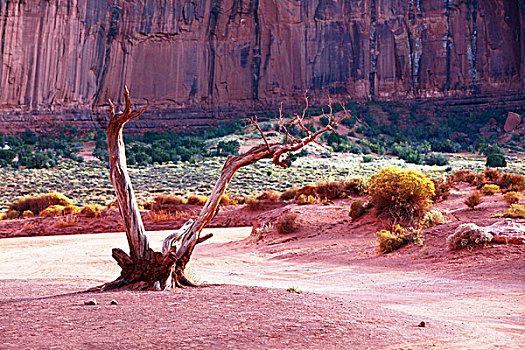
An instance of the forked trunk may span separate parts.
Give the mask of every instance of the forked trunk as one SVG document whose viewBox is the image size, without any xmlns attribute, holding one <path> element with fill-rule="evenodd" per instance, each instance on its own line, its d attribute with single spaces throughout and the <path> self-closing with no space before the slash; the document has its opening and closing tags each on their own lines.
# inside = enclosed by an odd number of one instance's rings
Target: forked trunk
<svg viewBox="0 0 525 350">
<path fill-rule="evenodd" d="M 190 259 L 195 246 L 211 237 L 211 233 L 201 238 L 201 232 L 217 213 L 221 198 L 236 171 L 244 166 L 252 164 L 264 158 L 272 158 L 275 165 L 287 168 L 286 159 L 288 154 L 302 148 L 310 142 L 316 142 L 316 138 L 323 133 L 334 129 L 347 115 L 337 121 L 330 112 L 328 125 L 313 134 L 303 123 L 307 107 L 303 111 L 302 116 L 296 115 L 287 126 L 280 118 L 280 125 L 286 136 L 284 144 L 269 144 L 255 119 L 251 119 L 252 127 L 261 133 L 264 143 L 253 148 L 241 155 L 228 157 L 223 167 L 222 172 L 200 214 L 194 221 L 190 219 L 182 228 L 170 235 L 164 240 L 162 252 L 155 252 L 149 246 L 133 189 L 127 170 L 123 132 L 124 125 L 132 119 L 139 116 L 146 110 L 132 112 L 129 94 L 127 86 L 124 93 L 126 104 L 124 112 L 115 113 L 113 105 L 110 100 L 110 119 L 107 129 L 108 146 L 110 162 L 110 177 L 117 196 L 119 210 L 124 223 L 130 251 L 129 255 L 119 248 L 113 249 L 112 255 L 122 269 L 120 277 L 114 281 L 92 289 L 101 291 L 111 289 L 129 287 L 136 289 L 165 289 L 168 280 L 171 276 L 173 287 L 194 286 L 184 275 L 185 268 Z M 292 125 L 297 125 L 308 135 L 302 139 L 291 136 L 289 130 Z"/>
</svg>

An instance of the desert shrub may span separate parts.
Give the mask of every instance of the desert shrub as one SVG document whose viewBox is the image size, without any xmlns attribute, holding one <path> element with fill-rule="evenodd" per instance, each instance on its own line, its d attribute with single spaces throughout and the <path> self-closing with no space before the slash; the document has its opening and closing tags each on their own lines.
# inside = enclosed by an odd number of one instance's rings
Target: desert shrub
<svg viewBox="0 0 525 350">
<path fill-rule="evenodd" d="M 280 199 L 281 195 L 279 192 L 272 190 L 267 190 L 257 197 L 257 199 L 262 200 L 267 200 L 273 202 L 277 201 Z"/>
<path fill-rule="evenodd" d="M 63 205 L 52 205 L 40 212 L 40 216 L 43 217 L 47 217 L 62 216 L 66 215 L 73 214 L 80 212 L 81 210 L 78 206 L 70 205 L 65 206 Z"/>
<path fill-rule="evenodd" d="M 310 196 L 316 196 L 317 194 L 317 188 L 315 185 L 309 184 L 310 185 L 306 185 L 296 191 L 295 199 L 298 199 L 301 195 Z"/>
<path fill-rule="evenodd" d="M 377 249 L 379 253 L 384 254 L 392 252 L 410 243 L 422 245 L 421 232 L 412 228 L 406 229 L 399 225 L 395 225 L 391 231 L 383 230 L 376 232 Z"/>
<path fill-rule="evenodd" d="M 70 227 L 73 226 L 78 223 L 78 219 L 79 220 L 77 216 L 70 216 L 72 217 L 67 217 L 59 220 L 55 225 L 55 227 L 60 228 Z"/>
<path fill-rule="evenodd" d="M 220 141 L 217 146 L 217 150 L 216 155 L 219 156 L 237 155 L 239 151 L 240 147 L 240 143 L 236 140 L 231 140 L 233 141 Z"/>
<path fill-rule="evenodd" d="M 423 228 L 429 228 L 438 225 L 443 224 L 446 222 L 444 217 L 442 213 L 440 211 L 436 210 L 432 210 L 432 211 L 426 213 L 423 219 L 421 224 Z"/>
<path fill-rule="evenodd" d="M 455 183 L 464 182 L 471 184 L 474 184 L 476 180 L 476 176 L 471 170 L 463 169 L 462 169 L 455 172 L 450 176 L 452 182 L 457 182 Z"/>
<path fill-rule="evenodd" d="M 507 163 L 504 155 L 502 154 L 491 154 L 487 156 L 486 165 L 488 167 L 506 167 Z"/>
<path fill-rule="evenodd" d="M 83 207 L 81 211 L 86 217 L 93 218 L 99 217 L 101 215 L 103 207 L 99 205 L 95 204 L 91 204 Z"/>
<path fill-rule="evenodd" d="M 490 184 L 486 184 L 482 187 L 481 191 L 483 195 L 493 195 L 499 192 L 500 192 L 500 187 L 497 185 Z"/>
<path fill-rule="evenodd" d="M 184 198 L 178 196 L 161 194 L 161 195 L 156 196 L 154 199 L 155 203 L 162 205 L 178 205 L 183 204 L 186 202 Z"/>
<path fill-rule="evenodd" d="M 166 210 L 151 210 L 148 215 L 150 219 L 154 222 L 162 222 L 167 221 L 175 219 L 174 218 L 170 211 Z"/>
<path fill-rule="evenodd" d="M 6 218 L 9 219 L 16 219 L 20 217 L 20 212 L 16 210 L 8 210 L 8 212 L 6 214 Z"/>
<path fill-rule="evenodd" d="M 34 215 L 34 213 L 32 211 L 28 210 L 27 210 L 22 213 L 22 217 L 28 218 L 29 217 L 33 217 Z"/>
<path fill-rule="evenodd" d="M 489 155 L 496 154 L 503 154 L 503 151 L 499 146 L 495 145 L 486 145 L 481 149 L 481 153 L 484 155 L 488 157 Z"/>
<path fill-rule="evenodd" d="M 54 193 L 49 193 L 41 195 L 33 196 L 28 196 L 19 198 L 9 206 L 9 210 L 16 210 L 22 212 L 28 210 L 32 211 L 36 216 L 42 211 L 50 206 L 54 205 L 69 206 L 73 204 L 72 200 L 63 195 Z"/>
<path fill-rule="evenodd" d="M 350 194 L 360 196 L 367 194 L 367 181 L 362 177 L 357 177 L 359 178 L 355 178 L 349 179 L 344 181 L 344 190 L 346 194 Z"/>
<path fill-rule="evenodd" d="M 344 182 L 338 182 L 333 181 L 329 182 L 320 182 L 317 184 L 316 193 L 320 199 L 329 199 L 331 200 L 345 198 L 347 197 L 347 193 L 345 191 L 345 186 Z"/>
<path fill-rule="evenodd" d="M 243 196 L 234 196 L 233 199 L 234 203 L 240 205 L 245 204 L 245 197 Z"/>
<path fill-rule="evenodd" d="M 462 224 L 456 228 L 455 232 L 447 238 L 447 245 L 449 250 L 455 250 L 467 247 L 476 244 L 487 244 L 492 240 L 493 236 L 487 230 L 472 223 L 465 223 L 467 224 Z"/>
<path fill-rule="evenodd" d="M 293 188 L 292 189 L 288 189 L 283 192 L 280 196 L 279 200 L 284 201 L 286 201 L 294 199 L 296 195 L 297 190 Z"/>
<path fill-rule="evenodd" d="M 434 183 L 435 193 L 431 200 L 436 203 L 439 202 L 446 200 L 449 196 L 450 192 L 450 189 L 452 185 L 450 181 L 447 179 L 448 180 L 438 179 L 432 179 L 433 183 Z"/>
<path fill-rule="evenodd" d="M 279 218 L 275 224 L 275 228 L 276 228 L 278 233 L 283 234 L 293 233 L 294 232 L 298 230 L 299 226 L 297 222 L 296 223 L 297 215 L 293 213 L 285 213 Z"/>
<path fill-rule="evenodd" d="M 306 196 L 308 195 L 302 194 L 297 198 L 297 200 L 296 201 L 298 205 L 314 204 L 316 201 L 316 197 L 312 195 Z"/>
<path fill-rule="evenodd" d="M 486 183 L 496 183 L 501 179 L 501 175 L 499 171 L 495 169 L 494 169 L 489 168 L 485 170 L 482 175 Z"/>
<path fill-rule="evenodd" d="M 525 206 L 523 205 L 515 204 L 511 204 L 511 206 L 503 215 L 503 217 L 508 218 L 525 218 Z"/>
<path fill-rule="evenodd" d="M 262 201 L 252 196 L 246 196 L 245 199 L 245 205 L 248 210 L 253 211 L 261 210 L 262 208 Z"/>
<path fill-rule="evenodd" d="M 362 162 L 365 163 L 369 163 L 373 162 L 374 158 L 373 156 L 369 155 L 364 155 L 362 158 Z"/>
<path fill-rule="evenodd" d="M 509 205 L 511 204 L 515 204 L 519 203 L 519 202 L 522 197 L 522 196 L 521 192 L 513 191 L 508 191 L 503 197 L 503 198 Z"/>
<path fill-rule="evenodd" d="M 187 198 L 187 203 L 193 205 L 204 205 L 206 202 L 208 198 L 207 196 L 202 196 L 192 195 Z"/>
<path fill-rule="evenodd" d="M 366 211 L 367 210 L 365 204 L 364 206 L 363 200 L 359 198 L 355 200 L 355 201 L 351 203 L 350 208 L 349 216 L 354 220 L 355 220 L 362 216 Z"/>
<path fill-rule="evenodd" d="M 470 194 L 464 202 L 469 208 L 473 209 L 478 205 L 482 203 L 481 193 L 478 191 L 474 191 L 470 193 Z"/>
<path fill-rule="evenodd" d="M 503 173 L 499 179 L 497 183 L 500 187 L 502 189 L 504 189 L 510 191 L 521 191 L 525 190 L 525 176 L 518 174 L 507 173 Z"/>
<path fill-rule="evenodd" d="M 427 154 L 424 158 L 423 162 L 427 165 L 436 165 L 441 166 L 449 164 L 449 159 L 445 154 L 432 152 L 432 153 Z"/>
<path fill-rule="evenodd" d="M 368 191 L 372 199 L 372 203 L 377 209 L 380 214 L 387 214 L 393 222 L 407 223 L 412 224 L 423 217 L 430 207 L 431 199 L 435 194 L 434 183 L 419 171 L 406 169 L 401 169 L 397 167 L 390 167 L 382 169 L 371 177 L 369 182 Z"/>
</svg>

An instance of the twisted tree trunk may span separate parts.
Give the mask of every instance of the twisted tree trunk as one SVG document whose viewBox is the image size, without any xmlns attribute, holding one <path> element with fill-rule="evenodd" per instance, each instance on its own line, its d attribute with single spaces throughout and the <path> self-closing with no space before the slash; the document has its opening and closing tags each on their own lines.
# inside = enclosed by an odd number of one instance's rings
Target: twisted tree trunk
<svg viewBox="0 0 525 350">
<path fill-rule="evenodd" d="M 330 112 L 328 125 L 313 134 L 303 123 L 308 103 L 301 116 L 297 115 L 287 124 L 280 118 L 280 126 L 286 135 L 285 142 L 272 144 L 268 143 L 255 118 L 251 120 L 252 128 L 260 133 L 265 143 L 254 147 L 245 153 L 237 156 L 229 156 L 224 165 L 220 176 L 198 217 L 194 221 L 190 219 L 177 231 L 165 238 L 161 252 L 155 252 L 149 246 L 131 182 L 127 170 L 123 133 L 124 124 L 140 115 L 146 110 L 132 111 L 127 86 L 124 93 L 126 104 L 124 112 L 115 113 L 113 105 L 110 100 L 110 119 L 107 129 L 108 147 L 110 159 L 110 179 L 117 195 L 119 209 L 125 228 L 130 251 L 129 255 L 119 248 L 114 248 L 112 255 L 122 269 L 121 274 L 115 281 L 90 289 L 101 291 L 117 288 L 128 287 L 139 289 L 164 289 L 170 276 L 173 287 L 194 286 L 184 275 L 185 268 L 190 259 L 196 244 L 200 243 L 210 238 L 211 234 L 200 237 L 201 232 L 217 213 L 221 198 L 236 171 L 244 166 L 252 164 L 264 158 L 272 158 L 275 165 L 286 168 L 287 155 L 302 148 L 310 142 L 316 142 L 316 138 L 323 133 L 334 129 L 348 114 L 338 120 Z M 291 125 L 297 125 L 308 135 L 302 139 L 293 137 L 289 132 Z"/>
</svg>

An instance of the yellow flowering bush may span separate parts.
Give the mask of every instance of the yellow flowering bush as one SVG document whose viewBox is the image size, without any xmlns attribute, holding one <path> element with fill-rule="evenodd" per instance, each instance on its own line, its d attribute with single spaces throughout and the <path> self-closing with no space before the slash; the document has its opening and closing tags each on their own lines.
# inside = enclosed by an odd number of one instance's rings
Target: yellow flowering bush
<svg viewBox="0 0 525 350">
<path fill-rule="evenodd" d="M 377 238 L 377 249 L 379 253 L 384 254 L 392 252 L 410 243 L 418 245 L 422 245 L 423 241 L 421 237 L 421 231 L 416 229 L 412 228 L 405 229 L 399 225 L 394 225 L 391 230 L 383 230 L 376 232 Z"/>
<path fill-rule="evenodd" d="M 372 176 L 369 181 L 368 192 L 371 197 L 372 203 L 377 209 L 380 214 L 387 214 L 393 222 L 397 222 L 407 224 L 413 224 L 421 219 L 430 208 L 431 199 L 435 194 L 435 190 L 433 182 L 419 171 L 408 169 L 403 169 L 394 166 L 381 169 L 380 171 Z"/>
<path fill-rule="evenodd" d="M 481 191 L 483 195 L 493 195 L 500 192 L 500 188 L 498 185 L 490 184 L 486 184 L 482 187 Z"/>
</svg>

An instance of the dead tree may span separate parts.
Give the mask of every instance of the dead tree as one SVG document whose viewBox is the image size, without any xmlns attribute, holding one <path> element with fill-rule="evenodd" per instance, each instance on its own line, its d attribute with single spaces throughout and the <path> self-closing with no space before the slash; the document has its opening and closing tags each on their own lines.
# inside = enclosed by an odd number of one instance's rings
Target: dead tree
<svg viewBox="0 0 525 350">
<path fill-rule="evenodd" d="M 317 137 L 328 131 L 335 131 L 336 126 L 349 115 L 345 109 L 343 117 L 337 118 L 332 114 L 331 101 L 329 105 L 328 124 L 317 131 L 311 131 L 312 123 L 309 116 L 307 116 L 308 100 L 305 93 L 306 105 L 301 115 L 296 114 L 287 120 L 283 118 L 281 104 L 279 124 L 281 131 L 284 135 L 284 143 L 269 143 L 260 127 L 256 117 L 249 120 L 252 130 L 261 133 L 263 143 L 238 156 L 229 156 L 225 162 L 221 174 L 201 212 L 195 220 L 190 220 L 177 231 L 164 239 L 162 252 L 153 251 L 149 246 L 129 175 L 128 176 L 123 137 L 123 127 L 129 121 L 141 115 L 146 110 L 132 111 L 129 93 L 126 86 L 124 94 L 126 105 L 123 112 L 115 113 L 113 103 L 109 101 L 110 120 L 107 129 L 108 145 L 110 161 L 110 178 L 117 195 L 119 211 L 123 220 L 130 250 L 129 255 L 119 248 L 114 248 L 112 255 L 122 269 L 121 274 L 115 281 L 90 289 L 94 292 L 126 287 L 136 289 L 165 289 L 171 276 L 171 287 L 195 286 L 184 275 L 185 268 L 190 259 L 195 246 L 211 237 L 211 234 L 201 237 L 200 233 L 217 213 L 221 198 L 235 173 L 240 168 L 257 162 L 262 159 L 272 159 L 275 165 L 288 168 L 287 159 L 289 154 L 299 150 L 311 142 L 317 143 Z M 292 135 L 289 130 L 295 125 L 303 131 L 306 136 L 299 138 Z"/>
</svg>

